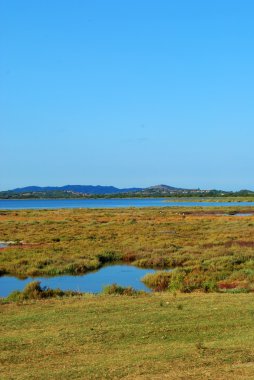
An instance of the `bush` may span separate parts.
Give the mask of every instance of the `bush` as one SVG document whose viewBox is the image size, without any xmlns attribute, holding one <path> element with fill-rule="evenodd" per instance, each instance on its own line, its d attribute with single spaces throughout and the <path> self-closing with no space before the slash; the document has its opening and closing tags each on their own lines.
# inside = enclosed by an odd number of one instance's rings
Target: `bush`
<svg viewBox="0 0 254 380">
<path fill-rule="evenodd" d="M 163 257 L 152 257 L 154 258 L 141 259 L 134 262 L 135 265 L 139 267 L 148 268 L 164 269 L 169 267 L 168 264 L 168 260 Z"/>
<path fill-rule="evenodd" d="M 212 280 L 208 280 L 202 283 L 202 289 L 206 292 L 213 292 L 218 291 L 218 287 L 216 282 Z"/>
<path fill-rule="evenodd" d="M 25 299 L 31 299 L 42 298 L 43 291 L 46 289 L 42 288 L 41 289 L 40 283 L 39 281 L 35 281 L 27 284 L 23 291 L 23 295 Z"/>
<path fill-rule="evenodd" d="M 97 255 L 97 257 L 101 264 L 105 264 L 105 263 L 117 261 L 121 260 L 121 255 L 119 253 L 112 251 L 107 251 Z"/>
<path fill-rule="evenodd" d="M 129 263 L 133 262 L 137 259 L 136 254 L 132 252 L 129 252 L 125 254 L 122 258 L 123 262 L 125 262 Z"/>
<path fill-rule="evenodd" d="M 169 284 L 171 276 L 171 272 L 159 272 L 150 274 L 145 275 L 142 279 L 142 282 L 150 288 L 154 289 L 156 291 L 163 291 L 167 289 L 168 289 Z"/>
<path fill-rule="evenodd" d="M 116 295 L 126 295 L 131 296 L 143 293 L 139 291 L 138 291 L 131 287 L 123 287 L 119 285 L 115 284 L 111 284 L 113 285 L 108 285 L 104 287 L 102 292 L 103 294 Z"/>
<path fill-rule="evenodd" d="M 181 269 L 174 269 L 176 270 L 172 271 L 171 277 L 169 285 L 169 290 L 172 291 L 181 290 L 179 291 L 184 291 L 185 287 L 184 284 L 184 280 L 187 272 Z"/>
<path fill-rule="evenodd" d="M 20 300 L 20 297 L 22 293 L 19 291 L 13 291 L 7 298 L 8 301 L 11 301 L 16 302 Z"/>
<path fill-rule="evenodd" d="M 17 301 L 33 299 L 39 299 L 57 297 L 70 296 L 79 295 L 82 293 L 71 291 L 63 291 L 60 289 L 51 289 L 47 287 L 41 287 L 40 283 L 39 281 L 35 281 L 26 285 L 26 286 L 22 292 L 18 291 L 13 292 L 7 297 L 7 301 Z"/>
</svg>

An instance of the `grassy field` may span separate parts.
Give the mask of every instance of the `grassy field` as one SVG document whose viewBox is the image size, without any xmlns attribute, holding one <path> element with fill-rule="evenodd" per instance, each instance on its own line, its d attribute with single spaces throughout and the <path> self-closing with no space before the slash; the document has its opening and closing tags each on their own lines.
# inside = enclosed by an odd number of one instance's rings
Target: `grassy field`
<svg viewBox="0 0 254 380">
<path fill-rule="evenodd" d="M 254 379 L 254 317 L 253 298 L 252 294 L 221 294 L 215 293 L 207 294 L 199 293 L 175 296 L 171 293 L 165 292 L 135 297 L 121 296 L 88 296 L 70 298 L 33 301 L 0 305 L 1 317 L 1 379 L 60 379 L 209 379 Z"/>
<path fill-rule="evenodd" d="M 254 311 L 253 302 L 254 276 L 254 216 L 227 215 L 236 212 L 253 212 L 251 208 L 201 208 L 168 208 L 89 210 L 46 210 L 0 211 L 0 240 L 14 242 L 8 247 L 0 250 L 0 273 L 21 276 L 43 274 L 82 273 L 111 261 L 121 261 L 145 267 L 176 268 L 170 273 L 161 272 L 145 278 L 147 284 L 162 292 L 132 295 L 62 295 L 58 292 L 52 292 L 52 298 L 42 299 L 27 299 L 14 302 L 0 301 L 1 318 L 0 335 L 1 379 L 143 379 L 254 379 Z M 50 296 L 50 290 L 44 294 Z"/>
<path fill-rule="evenodd" d="M 188 292 L 198 289 L 206 291 L 228 290 L 245 291 L 252 291 L 254 287 L 254 215 L 248 216 L 227 215 L 236 212 L 253 212 L 251 207 L 247 208 L 166 208 L 118 209 L 96 210 L 86 209 L 2 211 L 0 215 L 0 240 L 15 242 L 7 248 L 0 250 L 0 273 L 23 276 L 52 275 L 67 273 L 73 274 L 84 273 L 92 269 L 96 269 L 108 262 L 119 261 L 127 262 L 141 267 L 166 268 L 178 268 L 167 278 L 149 278 L 147 282 L 150 286 L 163 290 L 167 288 Z"/>
</svg>

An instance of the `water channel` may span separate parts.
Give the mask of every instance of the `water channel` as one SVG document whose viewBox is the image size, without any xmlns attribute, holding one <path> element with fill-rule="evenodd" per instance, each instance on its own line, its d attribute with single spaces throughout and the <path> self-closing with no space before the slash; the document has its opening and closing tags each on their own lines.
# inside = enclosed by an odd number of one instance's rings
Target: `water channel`
<svg viewBox="0 0 254 380">
<path fill-rule="evenodd" d="M 34 281 L 40 281 L 43 288 L 45 286 L 54 289 L 59 288 L 62 290 L 69 290 L 92 293 L 98 293 L 102 291 L 104 286 L 116 283 L 117 284 L 125 287 L 130 286 L 137 290 L 142 290 L 148 292 L 151 290 L 140 280 L 147 274 L 157 272 L 153 269 L 146 269 L 128 265 L 111 265 L 100 268 L 102 269 L 82 275 L 76 276 L 70 275 L 66 275 L 50 277 L 29 277 L 25 279 L 21 279 L 11 276 L 0 276 L 0 297 L 7 297 L 12 291 L 19 290 L 23 290 L 27 283 Z"/>
</svg>

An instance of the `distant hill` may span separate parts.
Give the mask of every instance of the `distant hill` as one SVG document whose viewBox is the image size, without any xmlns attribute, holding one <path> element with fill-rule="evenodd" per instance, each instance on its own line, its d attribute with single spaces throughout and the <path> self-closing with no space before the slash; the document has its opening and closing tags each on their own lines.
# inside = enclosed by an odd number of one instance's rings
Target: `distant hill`
<svg viewBox="0 0 254 380">
<path fill-rule="evenodd" d="M 145 189 L 143 189 L 143 191 L 160 192 L 166 192 L 164 193 L 172 192 L 176 192 L 187 191 L 187 189 L 179 188 L 174 187 L 162 184 L 161 185 L 157 185 L 149 187 Z M 189 189 L 188 191 L 190 191 Z"/>
<path fill-rule="evenodd" d="M 77 193 L 82 194 L 93 194 L 97 195 L 102 194 L 118 194 L 122 193 L 135 192 L 143 190 L 142 188 L 132 188 L 120 189 L 113 186 L 103 186 L 97 185 L 99 186 L 85 185 L 66 185 L 61 187 L 53 186 L 44 187 L 34 186 L 29 186 L 21 188 L 17 188 L 9 191 L 16 193 L 27 193 L 27 192 L 31 193 L 38 192 L 43 192 L 60 191 Z"/>
<path fill-rule="evenodd" d="M 47 186 L 43 187 L 37 186 L 29 186 L 20 188 L 16 188 L 11 190 L 0 192 L 0 199 L 26 199 L 33 198 L 38 199 L 55 198 L 68 198 L 101 197 L 134 197 L 165 196 L 175 194 L 179 194 L 185 191 L 192 191 L 165 185 L 158 185 L 145 188 L 140 188 L 136 187 L 130 188 L 119 188 L 112 186 L 108 186 L 78 185 L 67 185 L 63 186 Z"/>
<path fill-rule="evenodd" d="M 0 199 L 49 199 L 92 198 L 110 198 L 115 197 L 120 198 L 137 197 L 141 198 L 148 197 L 175 197 L 179 198 L 188 197 L 224 197 L 237 196 L 235 197 L 244 196 L 248 197 L 254 195 L 254 192 L 249 190 L 243 190 L 236 192 L 217 190 L 185 189 L 161 184 L 145 188 L 118 188 L 113 186 L 67 185 L 59 187 L 55 186 L 42 187 L 36 186 L 29 186 L 21 188 L 17 188 L 12 190 L 0 192 Z"/>
<path fill-rule="evenodd" d="M 176 190 L 186 190 L 182 188 L 178 188 L 170 186 L 163 184 L 159 184 L 161 185 L 157 185 L 146 188 L 147 190 L 151 190 L 149 189 L 154 190 L 152 189 L 160 190 L 164 190 L 166 191 L 171 190 L 175 191 Z"/>
<path fill-rule="evenodd" d="M 167 193 L 170 192 L 193 191 L 188 189 L 178 188 L 166 185 L 160 184 L 162 185 L 157 185 L 146 188 L 119 188 L 112 186 L 105 186 L 97 185 L 99 186 L 87 185 L 67 185 L 59 187 L 55 186 L 40 187 L 38 186 L 29 186 L 21 188 L 16 188 L 8 191 L 16 193 L 39 192 L 48 192 L 57 191 L 72 192 L 82 194 L 117 194 L 133 192 L 163 192 Z"/>
</svg>

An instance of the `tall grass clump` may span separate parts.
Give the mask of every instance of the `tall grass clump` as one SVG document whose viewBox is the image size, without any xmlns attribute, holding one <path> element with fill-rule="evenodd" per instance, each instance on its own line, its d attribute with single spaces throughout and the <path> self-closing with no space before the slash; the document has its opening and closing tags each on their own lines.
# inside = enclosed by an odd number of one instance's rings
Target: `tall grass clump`
<svg viewBox="0 0 254 380">
<path fill-rule="evenodd" d="M 18 301 L 36 299 L 42 299 L 56 297 L 58 297 L 79 295 L 82 293 L 71 291 L 63 291 L 60 289 L 53 289 L 46 287 L 41 287 L 40 281 L 33 281 L 35 282 L 28 283 L 24 289 L 23 291 L 15 291 L 10 294 L 7 298 L 6 300 L 9 301 Z"/>
<path fill-rule="evenodd" d="M 181 268 L 177 268 L 170 272 L 159 272 L 152 274 L 148 274 L 143 277 L 142 280 L 147 286 L 155 291 L 163 291 L 168 290 L 173 292 L 177 291 L 185 293 L 189 293 L 197 290 L 205 292 L 217 291 L 218 287 L 216 281 L 211 278 L 205 276 L 205 274 L 201 271 L 197 271 L 185 270 Z"/>
<path fill-rule="evenodd" d="M 102 292 L 103 294 L 114 295 L 124 295 L 131 296 L 143 293 L 143 292 L 138 291 L 131 287 L 123 287 L 117 284 L 111 284 L 113 285 L 108 285 L 104 287 Z"/>
<path fill-rule="evenodd" d="M 117 261 L 121 260 L 122 256 L 118 252 L 112 251 L 106 251 L 102 253 L 97 255 L 97 257 L 101 264 L 103 264 Z"/>
<path fill-rule="evenodd" d="M 160 271 L 161 272 L 147 274 L 142 278 L 142 282 L 147 286 L 152 289 L 156 291 L 163 291 L 168 289 L 170 281 L 171 274 L 170 272 L 166 272 Z"/>
</svg>

